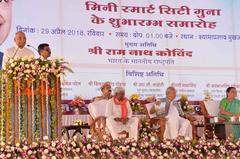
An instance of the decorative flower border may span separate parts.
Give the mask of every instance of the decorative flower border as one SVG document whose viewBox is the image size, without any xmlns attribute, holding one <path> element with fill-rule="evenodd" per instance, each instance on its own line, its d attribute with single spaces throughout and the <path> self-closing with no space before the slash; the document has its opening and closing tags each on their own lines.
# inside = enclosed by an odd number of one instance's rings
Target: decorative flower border
<svg viewBox="0 0 240 159">
<path fill-rule="evenodd" d="M 203 138 L 197 141 L 192 141 L 187 138 L 179 138 L 175 140 L 166 140 L 162 142 L 157 138 L 155 132 L 148 133 L 150 129 L 149 125 L 147 123 L 143 124 L 143 122 L 140 128 L 140 132 L 138 141 L 133 140 L 129 139 L 115 140 L 113 141 L 109 138 L 105 136 L 105 140 L 98 140 L 91 138 L 91 136 L 86 137 L 82 136 L 80 141 L 78 140 L 76 135 L 73 139 L 67 141 L 65 140 L 54 140 L 50 141 L 48 137 L 44 137 L 43 141 L 35 142 L 29 145 L 27 142 L 21 142 L 14 145 L 3 143 L 5 142 L 0 143 L 0 158 L 28 158 L 35 159 L 39 158 L 48 159 L 55 159 L 59 158 L 68 159 L 72 158 L 77 159 L 81 159 L 85 158 L 90 159 L 100 158 L 105 159 L 159 159 L 186 158 L 208 159 L 223 158 L 240 158 L 240 140 L 236 141 L 229 139 L 225 141 L 221 141 L 216 138 L 211 140 L 207 140 Z"/>
<path fill-rule="evenodd" d="M 40 59 L 26 58 L 18 58 L 14 59 L 10 59 L 3 68 L 4 75 L 5 75 L 9 78 L 15 80 L 22 80 L 20 79 L 27 80 L 31 80 L 33 81 L 37 79 L 44 80 L 46 79 L 46 76 L 55 76 L 60 77 L 60 74 L 65 74 L 66 72 L 67 71 L 72 72 L 72 70 L 68 67 L 68 63 L 66 62 L 62 59 L 55 59 L 44 61 Z"/>
<path fill-rule="evenodd" d="M 18 58 L 16 59 L 10 59 L 0 74 L 1 76 L 0 86 L 1 90 L 0 121 L 0 134 L 1 136 L 0 141 L 17 143 L 26 139 L 29 144 L 32 142 L 37 141 L 45 136 L 54 139 L 61 137 L 61 98 L 60 75 L 66 73 L 66 71 L 72 71 L 63 59 L 56 59 L 44 61 L 38 59 Z"/>
</svg>

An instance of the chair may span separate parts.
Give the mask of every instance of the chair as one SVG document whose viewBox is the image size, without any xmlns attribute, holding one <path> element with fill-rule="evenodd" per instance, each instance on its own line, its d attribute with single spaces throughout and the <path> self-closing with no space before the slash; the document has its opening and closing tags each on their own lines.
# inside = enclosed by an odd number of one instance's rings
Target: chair
<svg viewBox="0 0 240 159">
<path fill-rule="evenodd" d="M 214 117 L 218 117 L 218 121 L 219 119 L 219 122 L 223 122 L 224 120 L 225 119 L 221 118 L 217 116 L 219 115 L 219 106 L 220 102 L 218 101 L 201 101 L 200 104 L 201 113 L 203 114 L 204 118 L 204 123 L 205 135 L 207 135 L 207 137 L 212 138 L 213 136 L 213 128 L 210 124 L 214 118 Z M 214 134 L 220 138 L 224 138 L 224 134 L 221 134 L 224 132 L 219 132 L 215 131 L 216 134 Z"/>
<path fill-rule="evenodd" d="M 219 112 L 219 103 L 220 105 L 219 101 L 201 101 L 200 104 L 201 111 L 205 116 L 210 118 L 218 116 Z"/>
<path fill-rule="evenodd" d="M 153 107 L 155 103 L 147 103 L 149 104 L 145 104 L 146 109 L 148 113 L 149 114 L 147 114 L 149 118 L 149 122 L 152 128 L 153 127 L 155 126 L 153 125 L 159 125 L 158 129 L 157 127 L 158 134 L 160 138 L 160 140 L 163 140 L 164 139 L 164 135 L 166 122 L 166 118 L 162 117 L 157 117 L 156 114 L 151 114 L 150 111 L 152 107 Z"/>
<path fill-rule="evenodd" d="M 201 101 L 200 104 L 201 113 L 203 114 L 205 118 L 205 122 L 211 122 L 211 121 L 214 117 L 218 117 L 219 113 L 219 107 L 220 101 Z M 219 118 L 219 121 L 224 121 L 224 119 L 223 118 Z"/>
<path fill-rule="evenodd" d="M 91 128 L 91 133 L 95 136 L 99 137 L 101 139 L 105 133 L 106 125 L 106 116 L 105 118 L 106 110 L 108 108 L 106 108 L 108 100 L 101 100 L 89 104 L 88 106 L 89 112 L 91 116 L 93 119 L 92 123 L 90 124 Z"/>
</svg>

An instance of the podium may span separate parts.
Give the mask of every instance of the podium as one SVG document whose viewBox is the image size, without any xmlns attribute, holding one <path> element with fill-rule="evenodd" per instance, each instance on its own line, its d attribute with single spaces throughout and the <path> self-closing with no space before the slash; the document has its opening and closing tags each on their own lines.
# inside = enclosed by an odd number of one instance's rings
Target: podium
<svg viewBox="0 0 240 159">
<path fill-rule="evenodd" d="M 0 90 L 0 140 L 9 143 L 18 143 L 25 140 L 29 143 L 43 139 L 46 135 L 50 139 L 61 139 L 61 97 L 60 76 L 66 69 L 65 62 L 62 60 L 54 60 L 42 61 L 39 59 L 20 59 L 10 60 L 3 69 L 1 73 Z"/>
</svg>

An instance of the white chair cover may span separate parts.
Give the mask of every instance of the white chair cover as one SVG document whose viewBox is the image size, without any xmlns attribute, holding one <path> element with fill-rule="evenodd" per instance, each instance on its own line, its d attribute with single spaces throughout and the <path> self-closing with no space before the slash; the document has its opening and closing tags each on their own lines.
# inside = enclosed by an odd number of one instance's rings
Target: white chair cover
<svg viewBox="0 0 240 159">
<path fill-rule="evenodd" d="M 155 103 L 154 102 L 152 103 L 145 104 L 146 107 L 148 112 L 149 117 L 152 118 L 156 117 L 156 114 L 155 113 L 153 114 L 150 113 L 151 108 L 154 107 Z"/>
<path fill-rule="evenodd" d="M 106 113 L 106 108 L 108 100 L 99 100 L 101 101 L 97 101 L 89 104 L 88 106 L 89 112 L 93 119 L 95 119 L 100 116 L 104 117 Z"/>
<path fill-rule="evenodd" d="M 205 107 L 207 111 L 210 116 L 218 116 L 219 112 L 219 107 L 220 101 L 204 101 Z"/>
</svg>

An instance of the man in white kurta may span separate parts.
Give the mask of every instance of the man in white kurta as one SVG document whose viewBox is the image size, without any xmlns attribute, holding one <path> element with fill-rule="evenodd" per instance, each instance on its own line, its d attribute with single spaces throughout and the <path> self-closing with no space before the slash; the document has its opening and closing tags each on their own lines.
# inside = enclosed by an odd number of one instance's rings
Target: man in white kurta
<svg viewBox="0 0 240 159">
<path fill-rule="evenodd" d="M 164 139 L 175 139 L 179 136 L 188 137 L 191 139 L 192 139 L 192 127 L 189 120 L 186 118 L 190 118 L 186 115 L 185 115 L 181 107 L 175 99 L 176 95 L 176 91 L 174 87 L 168 87 L 166 91 L 166 98 L 161 99 L 157 102 L 157 105 L 152 108 L 151 112 L 153 113 L 155 112 L 157 116 L 166 118 L 165 130 L 164 135 Z M 158 109 L 157 108 L 157 107 L 162 107 Z"/>
<path fill-rule="evenodd" d="M 6 64 L 10 59 L 21 58 L 25 57 L 26 58 L 34 58 L 34 52 L 29 49 L 25 47 L 26 43 L 26 38 L 25 33 L 21 32 L 17 32 L 15 35 L 14 42 L 15 40 L 15 46 L 7 49 L 4 53 L 3 60 L 3 65 L 7 65 Z"/>
<path fill-rule="evenodd" d="M 184 119 L 184 115 L 179 113 L 178 108 L 179 107 L 178 104 L 175 104 L 178 102 L 172 101 L 171 100 L 168 114 L 166 117 L 167 121 L 166 122 L 166 127 L 164 135 L 165 140 L 166 139 L 175 139 L 179 136 L 188 137 L 191 139 L 192 139 L 192 127 L 189 120 L 185 118 Z"/>
<path fill-rule="evenodd" d="M 114 97 L 109 100 L 107 104 L 106 117 L 107 117 L 106 121 L 106 125 L 111 135 L 114 140 L 119 138 L 123 132 L 127 132 L 130 139 L 131 138 L 137 140 L 138 134 L 138 127 L 139 119 L 135 117 L 132 117 L 132 112 L 130 104 L 128 100 L 124 97 L 125 95 L 125 91 L 122 87 L 118 87 L 115 89 L 115 93 Z M 124 111 L 123 106 L 126 108 L 125 117 L 123 111 Z"/>
</svg>

